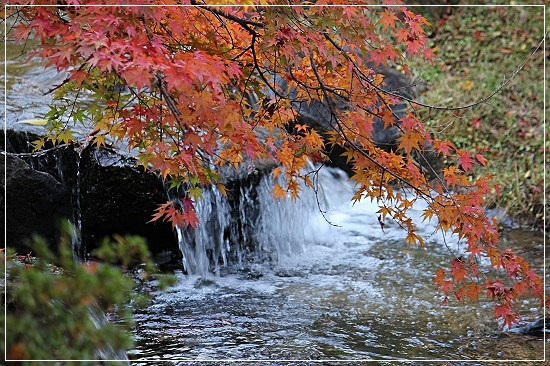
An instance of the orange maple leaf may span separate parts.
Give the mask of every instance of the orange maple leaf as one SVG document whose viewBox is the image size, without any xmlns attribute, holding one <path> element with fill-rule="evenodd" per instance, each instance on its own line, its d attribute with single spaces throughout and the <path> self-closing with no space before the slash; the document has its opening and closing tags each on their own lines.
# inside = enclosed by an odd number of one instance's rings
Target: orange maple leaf
<svg viewBox="0 0 550 366">
<path fill-rule="evenodd" d="M 383 25 L 383 29 L 386 30 L 388 27 L 392 29 L 395 29 L 395 22 L 400 20 L 399 19 L 395 14 L 393 11 L 388 11 L 388 9 L 385 9 L 377 23 L 378 24 L 379 23 Z"/>
</svg>

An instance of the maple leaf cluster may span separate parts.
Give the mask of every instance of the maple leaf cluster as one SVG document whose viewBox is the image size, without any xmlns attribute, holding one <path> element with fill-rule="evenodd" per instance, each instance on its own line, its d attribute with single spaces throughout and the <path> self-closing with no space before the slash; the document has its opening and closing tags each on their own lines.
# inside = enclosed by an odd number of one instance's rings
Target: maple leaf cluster
<svg viewBox="0 0 550 366">
<path fill-rule="evenodd" d="M 422 57 L 429 61 L 435 56 L 427 44 L 426 27 L 431 26 L 425 18 L 395 1 L 383 7 L 345 6 L 344 1 L 320 0 L 311 5 L 292 0 L 285 6 L 262 6 L 258 0 L 242 6 L 215 7 L 192 0 L 164 1 L 163 6 L 145 6 L 154 1 L 96 1 L 89 7 L 84 1 L 72 0 L 64 7 L 55 0 L 12 1 L 21 6 L 9 8 L 22 19 L 15 25 L 15 37 L 20 43 L 33 36 L 40 42 L 34 54 L 69 76 L 55 92 L 58 100 L 68 100 L 86 91 L 100 102 L 84 110 L 75 107 L 76 97 L 72 100 L 71 117 L 50 127 L 50 140 L 62 136 L 63 141 L 71 141 L 69 122 L 86 119 L 94 123 L 94 134 L 89 138 L 98 145 L 104 144 L 106 136 L 124 141 L 138 153 L 138 162 L 159 173 L 170 185 L 187 194 L 182 200 L 161 205 L 153 217 L 170 221 L 174 227 L 197 226 L 194 204 L 205 186 L 215 184 L 224 192 L 218 169 L 226 165 L 237 167 L 246 161 L 267 160 L 276 165 L 272 175 L 277 179 L 273 193 L 278 198 L 298 198 L 302 184 L 313 186 L 307 168 L 309 162 L 325 162 L 327 147 L 340 146 L 353 169 L 352 179 L 358 185 L 353 200 L 369 198 L 379 203 L 379 220 L 393 219 L 407 232 L 406 242 L 410 245 L 426 246 L 408 212 L 416 198 L 428 201 L 423 219 L 437 219 L 439 230 L 453 232 L 466 247 L 465 255 L 453 257 L 450 270 L 438 269 L 434 282 L 447 299 L 451 293 L 460 300 L 476 301 L 484 289 L 489 299 L 496 303 L 495 314 L 510 325 L 518 319 L 513 306 L 524 295 L 544 296 L 542 281 L 517 254 L 500 249 L 497 227 L 484 213 L 484 195 L 494 189 L 488 176 L 473 180 L 471 174 L 478 164 L 488 164 L 482 155 L 457 149 L 451 142 L 434 139 L 412 111 L 399 118 L 393 107 L 402 101 L 400 95 L 385 89 L 384 77 L 374 70 L 380 65 L 400 64 L 406 72 L 409 57 Z M 387 128 L 398 128 L 400 136 L 395 150 L 382 149 L 373 139 L 374 123 L 379 120 Z M 300 110 L 303 105 L 317 106 L 331 132 L 323 135 L 300 121 Z M 427 179 L 424 152 L 431 148 L 451 162 L 433 183 Z M 478 262 L 486 256 L 507 282 L 498 278 L 480 281 Z"/>
</svg>

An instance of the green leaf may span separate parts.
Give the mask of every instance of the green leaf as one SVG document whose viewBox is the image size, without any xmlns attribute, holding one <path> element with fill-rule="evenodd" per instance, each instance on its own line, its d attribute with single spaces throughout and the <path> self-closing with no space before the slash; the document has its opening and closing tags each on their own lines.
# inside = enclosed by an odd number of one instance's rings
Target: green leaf
<svg viewBox="0 0 550 366">
<path fill-rule="evenodd" d="M 71 143 L 69 142 L 75 141 L 75 139 L 73 131 L 67 128 L 57 134 L 56 138 L 58 142 L 62 142 L 66 144 Z"/>
<path fill-rule="evenodd" d="M 189 178 L 189 182 L 194 186 L 198 185 L 200 182 L 200 180 L 198 176 L 190 176 Z"/>
<path fill-rule="evenodd" d="M 191 188 L 187 191 L 190 197 L 194 199 L 194 201 L 196 201 L 201 198 L 202 198 L 202 189 L 199 187 L 194 187 L 192 188 Z"/>
<path fill-rule="evenodd" d="M 75 122 L 78 122 L 76 121 L 83 123 L 84 121 L 84 119 L 88 119 L 88 117 L 85 111 L 81 109 L 78 109 L 77 111 L 72 114 L 72 117 Z"/>
<path fill-rule="evenodd" d="M 170 181 L 170 184 L 169 189 L 179 189 L 183 182 L 181 179 L 175 178 Z"/>
<path fill-rule="evenodd" d="M 45 141 L 44 137 L 39 139 L 35 140 L 32 142 L 34 146 L 34 147 L 33 151 L 37 151 L 41 150 L 44 147 Z"/>
</svg>

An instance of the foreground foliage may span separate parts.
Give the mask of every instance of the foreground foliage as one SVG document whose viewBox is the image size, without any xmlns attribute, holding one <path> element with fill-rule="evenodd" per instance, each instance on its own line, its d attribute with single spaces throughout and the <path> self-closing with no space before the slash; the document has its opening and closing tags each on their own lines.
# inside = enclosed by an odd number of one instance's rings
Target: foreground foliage
<svg viewBox="0 0 550 366">
<path fill-rule="evenodd" d="M 488 174 L 473 180 L 475 168 L 489 163 L 481 152 L 461 149 L 451 142 L 433 137 L 413 111 L 399 117 L 394 106 L 405 101 L 418 108 L 418 104 L 385 87 L 383 76 L 375 71 L 378 66 L 393 63 L 408 71 L 407 59 L 418 57 L 431 61 L 435 55 L 427 43 L 426 29 L 431 23 L 404 6 L 363 7 L 308 5 L 262 7 L 256 5 L 224 7 L 207 6 L 192 0 L 183 6 L 133 6 L 112 6 L 117 2 L 105 1 L 105 6 L 61 6 L 55 1 L 40 1 L 32 3 L 55 5 L 9 8 L 19 18 L 13 35 L 21 43 L 33 35 L 41 42 L 34 54 L 68 75 L 66 81 L 52 90 L 59 103 L 50 111 L 49 139 L 63 144 L 76 141 L 70 125 L 91 120 L 93 129 L 86 142 L 101 146 L 111 141 L 123 141 L 138 152 L 139 163 L 157 172 L 174 187 L 186 190 L 186 196 L 162 205 L 152 219 L 170 221 L 175 228 L 198 225 L 195 205 L 205 187 L 214 183 L 224 193 L 219 170 L 223 166 L 237 167 L 248 161 L 269 161 L 276 164 L 273 195 L 278 198 L 298 198 L 302 185 L 314 188 L 316 170 L 307 170 L 308 162 L 325 162 L 328 148 L 339 145 L 353 168 L 357 190 L 353 200 L 370 199 L 379 204 L 379 222 L 392 219 L 405 229 L 408 246 L 426 246 L 407 210 L 420 198 L 430 205 L 424 210 L 424 220 L 438 220 L 438 230 L 457 234 L 459 251 L 453 251 L 450 270 L 438 269 L 434 282 L 445 296 L 475 301 L 482 292 L 495 302 L 495 315 L 510 326 L 518 319 L 513 305 L 526 295 L 544 298 L 542 282 L 525 261 L 509 249 L 500 248 L 496 223 L 484 215 L 485 196 L 497 190 Z M 400 131 L 395 148 L 383 149 L 373 137 L 376 122 Z M 319 122 L 332 131 L 327 137 L 304 123 L 300 115 L 305 105 L 314 106 Z M 448 162 L 441 175 L 428 165 L 425 153 L 432 149 Z M 99 102 L 86 108 L 78 105 L 78 97 L 84 93 L 92 94 Z M 480 259 L 487 258 L 496 275 L 480 274 Z M 426 173 L 438 176 L 434 183 L 429 180 Z M 46 142 L 37 140 L 37 150 Z M 24 6 L 27 1 L 13 1 Z"/>
<path fill-rule="evenodd" d="M 35 253 L 38 257 L 7 255 L 7 262 L 2 262 L 2 267 L 7 266 L 7 318 L 1 317 L 6 327 L 6 355 L 9 360 L 89 360 L 85 364 L 103 364 L 97 359 L 125 359 L 125 352 L 134 345 L 130 333 L 132 324 L 129 303 L 144 304 L 147 300 L 146 296 L 136 294 L 135 281 L 125 271 L 138 265 L 144 280 L 156 271 L 149 258 L 146 243 L 139 237 L 117 237 L 113 242 L 105 240 L 95 256 L 103 262 L 78 263 L 74 260 L 69 235 L 64 235 L 59 247 L 59 253 L 52 253 L 41 238 L 35 239 Z M 106 321 L 105 312 L 116 322 Z M 119 263 L 115 267 L 110 262 Z M 124 253 L 121 257 L 116 251 Z"/>
</svg>

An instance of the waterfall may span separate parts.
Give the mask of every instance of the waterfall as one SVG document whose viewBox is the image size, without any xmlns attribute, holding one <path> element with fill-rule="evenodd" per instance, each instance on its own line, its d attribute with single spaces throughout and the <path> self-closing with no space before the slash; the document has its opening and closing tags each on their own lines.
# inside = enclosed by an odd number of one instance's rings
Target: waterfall
<svg viewBox="0 0 550 366">
<path fill-rule="evenodd" d="M 84 259 L 85 255 L 85 249 L 83 248 L 81 234 L 82 227 L 81 210 L 81 170 L 80 166 L 81 160 L 81 151 L 77 151 L 76 162 L 75 187 L 74 188 L 74 212 L 72 220 L 74 223 L 72 226 L 71 241 L 73 252 L 75 256 L 75 259 Z"/>
<path fill-rule="evenodd" d="M 336 169 L 325 167 L 319 170 L 317 178 L 317 194 L 310 188 L 302 184 L 300 196 L 296 201 L 289 198 L 279 201 L 272 196 L 273 178 L 269 175 L 265 175 L 257 182 L 240 186 L 233 191 L 230 201 L 214 186 L 203 192 L 203 197 L 196 202 L 196 211 L 200 222 L 196 229 L 176 229 L 184 267 L 188 274 L 206 276 L 211 272 L 219 275 L 221 268 L 230 265 L 245 266 L 258 261 L 263 262 L 267 261 L 276 263 L 286 257 L 304 252 L 309 243 L 322 242 L 328 239 L 323 232 L 329 224 L 320 212 L 336 202 L 330 203 L 324 192 L 328 189 L 339 189 L 347 179 L 344 173 Z"/>
<path fill-rule="evenodd" d="M 217 188 L 214 186 L 203 193 L 203 197 L 196 202 L 195 207 L 200 223 L 196 230 L 189 229 L 183 230 L 178 225 L 176 232 L 183 257 L 183 265 L 187 272 L 204 276 L 208 274 L 210 267 L 210 258 L 216 263 L 222 262 L 225 266 L 227 263 L 226 253 L 229 249 L 229 243 L 224 236 L 225 230 L 232 224 L 230 208 L 226 199 Z"/>
<path fill-rule="evenodd" d="M 302 191 L 299 199 L 293 201 L 289 196 L 284 200 L 280 201 L 274 198 L 272 194 L 272 182 L 271 177 L 266 176 L 261 182 L 258 188 L 258 194 L 259 214 L 256 234 L 255 239 L 258 244 L 258 250 L 262 253 L 266 253 L 272 256 L 272 259 L 279 260 L 284 256 L 302 252 L 309 241 L 310 243 L 315 235 L 309 222 L 312 217 L 318 211 L 315 195 L 313 191 L 304 186 L 301 187 Z"/>
</svg>

